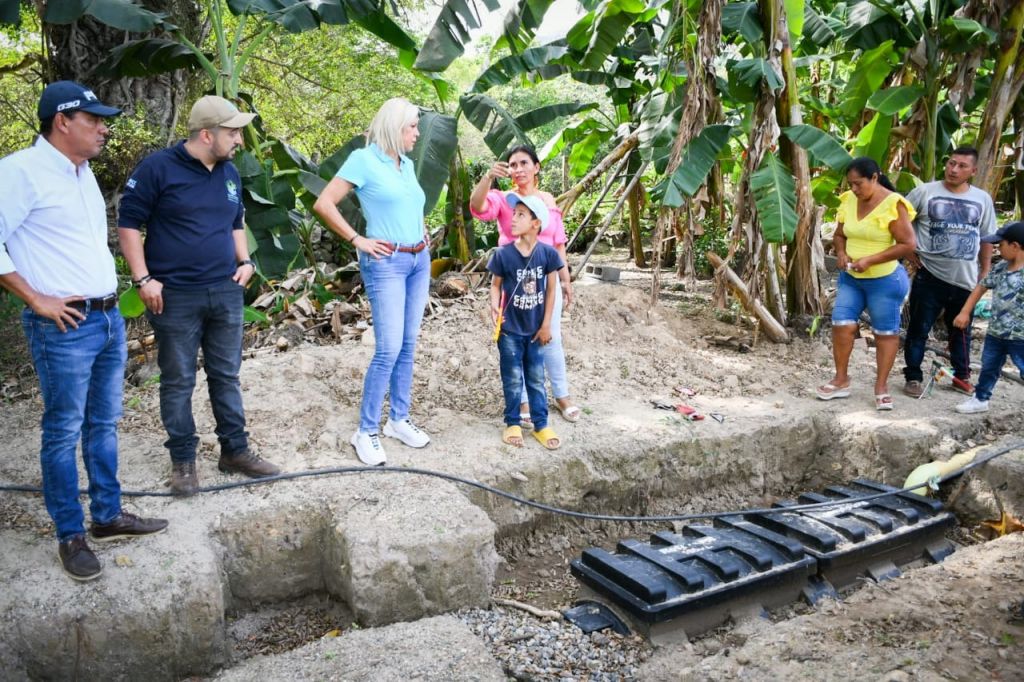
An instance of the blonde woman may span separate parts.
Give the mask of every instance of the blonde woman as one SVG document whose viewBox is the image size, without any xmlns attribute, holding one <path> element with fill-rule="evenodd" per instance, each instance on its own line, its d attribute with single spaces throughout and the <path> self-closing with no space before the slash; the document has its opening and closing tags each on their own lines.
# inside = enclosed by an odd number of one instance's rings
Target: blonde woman
<svg viewBox="0 0 1024 682">
<path fill-rule="evenodd" d="M 361 275 L 371 306 L 376 350 L 365 375 L 359 427 L 350 440 L 360 461 L 368 465 L 385 465 L 387 456 L 380 442 L 380 424 L 385 396 L 390 393 L 390 415 L 381 432 L 417 449 L 427 445 L 431 439 L 409 419 L 414 352 L 428 294 L 430 274 L 429 236 L 424 225 L 425 195 L 418 182 L 412 161 L 405 155 L 412 150 L 418 138 L 419 109 L 404 98 L 393 98 L 384 103 L 368 127 L 366 147 L 353 152 L 324 190 L 312 209 L 332 231 L 358 250 Z M 360 235 L 342 216 L 337 206 L 351 191 L 355 191 L 367 222 L 366 235 Z"/>
</svg>

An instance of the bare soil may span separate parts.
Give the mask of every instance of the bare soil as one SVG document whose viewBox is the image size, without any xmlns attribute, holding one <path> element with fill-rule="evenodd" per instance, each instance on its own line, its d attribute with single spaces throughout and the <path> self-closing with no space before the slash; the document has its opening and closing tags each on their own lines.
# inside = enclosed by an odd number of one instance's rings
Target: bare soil
<svg viewBox="0 0 1024 682">
<path fill-rule="evenodd" d="M 663 296 L 653 309 L 648 302 L 650 273 L 627 266 L 619 253 L 600 260 L 624 268 L 619 284 L 581 280 L 562 325 L 572 393 L 584 413 L 578 424 L 566 423 L 553 410 L 551 421 L 563 439 L 563 451 L 547 455 L 530 438 L 521 452 L 500 443 L 502 404 L 497 360 L 483 289 L 437 305 L 424 322 L 415 368 L 413 419 L 436 439 L 425 455 L 388 443 L 391 464 L 443 467 L 446 458 L 481 458 L 468 469 L 495 466 L 513 470 L 524 455 L 556 458 L 578 450 L 599 451 L 610 433 L 694 439 L 729 433 L 735 426 L 752 422 L 765 426 L 823 413 L 851 427 L 888 421 L 895 428 L 925 428 L 936 420 L 955 426 L 933 456 L 949 455 L 991 440 L 1016 427 L 981 416 L 962 417 L 951 410 L 963 397 L 941 386 L 919 402 L 900 395 L 899 361 L 890 386 L 896 409 L 887 415 L 873 410 L 874 350 L 859 343 L 852 358 L 853 396 L 826 404 L 814 398 L 813 388 L 831 378 L 831 346 L 811 320 L 800 320 L 791 343 L 777 346 L 759 337 L 749 318 L 736 308 L 723 311 L 710 306 L 711 283 L 684 283 L 665 272 Z M 794 629 L 787 660 L 840 662 L 855 643 L 859 652 L 851 678 L 866 679 L 898 669 L 925 679 L 1024 679 L 1024 631 L 1016 614 L 1024 594 L 1019 538 L 989 550 L 983 543 L 970 548 L 970 558 L 909 574 L 894 586 L 878 586 L 829 610 L 796 609 L 780 616 L 791 621 L 847 624 L 823 629 L 810 654 L 802 655 Z M 291 344 L 285 352 L 270 346 L 253 351 L 243 365 L 242 380 L 254 449 L 289 470 L 357 464 L 347 440 L 356 426 L 364 370 L 372 353 L 372 328 L 360 339 L 348 339 L 328 348 Z M 588 523 L 557 524 L 499 538 L 499 551 L 507 562 L 496 582 L 495 594 L 552 609 L 568 606 L 576 592 L 566 564 L 586 546 L 612 547 L 620 537 L 645 537 L 652 527 Z M 168 475 L 155 380 L 127 389 L 122 441 L 132 445 L 123 455 L 122 482 L 127 489 L 163 489 Z M 687 670 L 696 678 L 777 679 L 768 663 L 780 655 L 772 635 L 740 630 L 685 649 Z M 8 454 L 0 463 L 0 480 L 38 485 L 38 419 L 41 408 L 36 391 L 20 381 L 0 414 L 0 427 Z M 345 615 L 314 601 L 232 624 L 236 652 L 271 652 L 292 647 L 272 633 L 284 626 L 300 633 L 307 626 L 314 637 L 344 625 Z M 764 489 L 715 491 L 692 491 L 691 502 L 637 498 L 634 511 L 740 508 L 772 502 Z M 0 527 L 41 538 L 53 532 L 40 498 L 0 494 Z M 194 396 L 197 424 L 201 436 L 200 469 L 204 485 L 227 480 L 215 472 L 217 446 L 203 381 Z M 653 406 L 650 401 L 689 405 L 707 417 L 699 422 Z M 993 402 L 1021 403 L 1024 389 L 1003 380 Z M 967 515 L 958 540 L 976 544 L 976 516 Z M 890 654 L 909 647 L 927 653 L 906 666 Z M 899 618 L 916 619 L 909 630 L 932 629 L 934 634 L 903 637 Z M 879 613 L 895 614 L 880 630 L 862 625 Z M 746 651 L 741 661 L 727 652 Z"/>
</svg>

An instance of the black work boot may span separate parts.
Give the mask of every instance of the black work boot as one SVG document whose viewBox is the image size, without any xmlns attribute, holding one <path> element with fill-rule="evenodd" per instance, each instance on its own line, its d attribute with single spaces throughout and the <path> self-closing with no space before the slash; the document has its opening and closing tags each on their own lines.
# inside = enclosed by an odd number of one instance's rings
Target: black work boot
<svg viewBox="0 0 1024 682">
<path fill-rule="evenodd" d="M 129 538 L 160 533 L 168 527 L 168 521 L 164 519 L 144 518 L 125 512 L 123 512 L 110 522 L 105 524 L 99 524 L 93 523 L 90 528 L 91 539 L 102 542 L 125 538 Z"/>
<path fill-rule="evenodd" d="M 197 492 L 198 482 L 195 460 L 187 461 L 172 461 L 171 490 L 172 494 L 179 496 L 189 496 L 193 495 Z"/>
<path fill-rule="evenodd" d="M 240 473 L 253 478 L 260 478 L 274 476 L 280 473 L 280 468 L 248 451 L 244 451 L 230 456 L 222 453 L 218 462 L 218 467 L 221 472 L 230 473 Z"/>
<path fill-rule="evenodd" d="M 65 573 L 76 581 L 89 581 L 99 577 L 103 573 L 99 560 L 88 546 L 84 535 L 76 535 L 66 542 L 59 543 L 58 553 Z"/>
</svg>

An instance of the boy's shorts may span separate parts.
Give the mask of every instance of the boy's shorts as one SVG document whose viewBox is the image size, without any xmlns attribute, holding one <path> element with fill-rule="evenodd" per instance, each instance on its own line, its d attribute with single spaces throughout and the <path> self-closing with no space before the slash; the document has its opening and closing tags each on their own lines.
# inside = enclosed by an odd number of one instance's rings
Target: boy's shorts
<svg viewBox="0 0 1024 682">
<path fill-rule="evenodd" d="M 832 320 L 832 326 L 857 324 L 862 312 L 867 308 L 871 321 L 873 332 L 877 335 L 899 335 L 902 305 L 909 291 L 909 281 L 906 271 L 902 265 L 897 265 L 897 269 L 891 274 L 876 278 L 856 278 L 846 272 L 840 272 Z"/>
</svg>

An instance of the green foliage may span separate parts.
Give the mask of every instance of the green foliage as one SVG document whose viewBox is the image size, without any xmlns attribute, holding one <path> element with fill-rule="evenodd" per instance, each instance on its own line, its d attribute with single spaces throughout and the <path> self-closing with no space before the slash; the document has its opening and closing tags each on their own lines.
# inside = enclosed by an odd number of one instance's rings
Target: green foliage
<svg viewBox="0 0 1024 682">
<path fill-rule="evenodd" d="M 849 120 L 857 119 L 864 108 L 869 97 L 877 91 L 894 68 L 898 61 L 898 57 L 893 48 L 893 41 L 889 40 L 884 42 L 876 47 L 863 53 L 858 59 L 844 91 L 840 108 L 844 116 Z"/>
<path fill-rule="evenodd" d="M 712 125 L 704 128 L 683 150 L 680 163 L 666 185 L 662 204 L 671 207 L 680 207 L 684 201 L 684 195 L 693 196 L 705 180 L 721 150 L 727 145 L 732 129 L 729 125 Z"/>
<path fill-rule="evenodd" d="M 721 20 L 723 35 L 740 34 L 748 44 L 759 44 L 763 39 L 763 34 L 762 22 L 756 2 L 728 2 L 722 9 L 722 16 Z"/>
<path fill-rule="evenodd" d="M 878 91 L 872 94 L 868 99 L 866 103 L 867 108 L 877 111 L 882 114 L 891 115 L 899 113 L 919 100 L 924 93 L 924 88 L 917 85 L 890 88 Z"/>
<path fill-rule="evenodd" d="M 885 164 L 889 149 L 889 138 L 892 126 L 892 116 L 877 113 L 868 124 L 863 127 L 857 136 L 853 153 L 854 157 L 866 156 L 872 158 L 881 165 Z"/>
<path fill-rule="evenodd" d="M 774 243 L 791 241 L 797 226 L 795 181 L 791 172 L 773 153 L 767 152 L 764 157 L 757 171 L 751 175 L 750 184 L 765 240 Z"/>
<path fill-rule="evenodd" d="M 825 165 L 834 170 L 841 172 L 845 171 L 852 158 L 842 145 L 833 137 L 820 129 L 807 125 L 799 125 L 783 128 L 782 132 L 794 143 L 805 149 L 811 158 L 812 163 L 819 165 Z"/>
<path fill-rule="evenodd" d="M 415 68 L 427 71 L 442 71 L 450 65 L 453 60 L 464 53 L 471 31 L 481 27 L 481 14 L 476 4 L 477 0 L 448 0 L 443 6 L 414 64 Z M 489 10 L 494 11 L 500 6 L 497 0 L 478 0 Z"/>
</svg>

